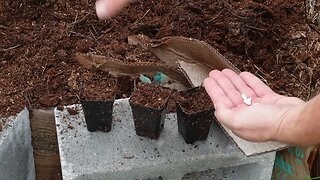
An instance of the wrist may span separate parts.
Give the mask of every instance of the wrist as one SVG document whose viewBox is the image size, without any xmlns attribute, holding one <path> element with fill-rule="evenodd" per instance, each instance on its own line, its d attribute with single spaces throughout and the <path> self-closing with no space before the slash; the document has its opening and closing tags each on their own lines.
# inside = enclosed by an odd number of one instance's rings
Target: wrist
<svg viewBox="0 0 320 180">
<path fill-rule="evenodd" d="M 290 107 L 284 108 L 280 114 L 280 119 L 278 127 L 276 131 L 276 132 L 272 138 L 272 140 L 291 144 L 301 144 L 305 138 L 306 133 L 304 132 L 306 128 L 305 127 L 305 121 L 304 121 L 306 113 L 305 108 L 306 110 L 306 103 L 302 101 L 300 103 Z"/>
</svg>

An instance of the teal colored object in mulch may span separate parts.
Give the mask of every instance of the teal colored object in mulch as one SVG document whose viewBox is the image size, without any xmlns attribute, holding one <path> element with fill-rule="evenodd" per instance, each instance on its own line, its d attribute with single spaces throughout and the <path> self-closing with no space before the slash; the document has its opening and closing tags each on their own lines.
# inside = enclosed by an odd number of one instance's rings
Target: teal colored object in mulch
<svg viewBox="0 0 320 180">
<path fill-rule="evenodd" d="M 151 79 L 146 76 L 141 74 L 139 77 L 140 81 L 142 82 L 151 84 L 153 82 L 150 80 Z"/>
<path fill-rule="evenodd" d="M 164 74 L 161 72 L 156 72 L 153 78 L 153 80 L 152 82 L 150 78 L 146 76 L 141 74 L 139 77 L 140 81 L 142 82 L 151 84 L 151 83 L 159 85 L 161 85 L 167 82 L 168 82 L 168 76 Z"/>
<path fill-rule="evenodd" d="M 154 83 L 160 85 L 165 83 L 168 82 L 168 76 L 167 76 L 161 72 L 156 72 L 154 76 L 153 81 Z"/>
</svg>

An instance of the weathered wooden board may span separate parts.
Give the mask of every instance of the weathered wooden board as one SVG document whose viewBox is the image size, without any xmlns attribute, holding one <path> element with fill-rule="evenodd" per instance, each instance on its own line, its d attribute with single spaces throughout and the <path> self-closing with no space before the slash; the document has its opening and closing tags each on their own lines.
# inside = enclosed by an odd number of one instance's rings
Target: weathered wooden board
<svg viewBox="0 0 320 180">
<path fill-rule="evenodd" d="M 311 177 L 318 177 L 319 180 L 320 178 L 320 144 L 318 147 L 318 150 L 314 159 L 311 171 Z"/>
<path fill-rule="evenodd" d="M 61 180 L 62 178 L 61 173 L 60 160 L 57 139 L 55 124 L 54 115 L 54 110 L 34 110 L 30 113 L 31 115 L 31 120 L 32 140 L 32 144 L 34 149 L 34 153 L 36 174 L 36 180 Z"/>
</svg>

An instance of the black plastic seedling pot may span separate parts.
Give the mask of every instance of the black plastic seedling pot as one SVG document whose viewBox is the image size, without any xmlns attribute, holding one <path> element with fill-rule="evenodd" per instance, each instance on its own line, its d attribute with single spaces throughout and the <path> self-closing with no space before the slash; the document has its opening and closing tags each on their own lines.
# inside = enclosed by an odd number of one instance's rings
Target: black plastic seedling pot
<svg viewBox="0 0 320 180">
<path fill-rule="evenodd" d="M 147 137 L 153 139 L 158 139 L 163 129 L 164 125 L 164 121 L 166 113 L 166 108 L 156 109 L 141 106 L 130 103 L 132 110 L 135 128 L 135 129 L 137 135 Z"/>
<path fill-rule="evenodd" d="M 210 103 L 209 106 L 205 107 L 200 110 L 195 111 L 191 111 L 185 107 L 191 103 L 197 103 L 192 99 L 185 99 L 184 103 L 178 100 L 176 102 L 176 106 L 178 125 L 178 131 L 183 137 L 186 143 L 192 144 L 196 141 L 202 140 L 206 140 L 208 136 L 210 129 L 212 121 L 215 119 L 214 114 L 214 108 L 210 99 L 202 88 L 203 87 L 197 87 L 188 90 L 184 92 L 181 92 L 188 96 L 192 96 L 197 99 L 198 103 L 201 98 L 205 98 L 202 103 L 198 106 Z M 195 94 L 200 92 L 205 93 L 204 97 L 200 97 Z"/>
<path fill-rule="evenodd" d="M 153 139 L 158 139 L 163 129 L 164 125 L 164 121 L 166 114 L 166 108 L 169 95 L 170 97 L 171 90 L 167 88 L 164 88 L 160 86 L 144 83 L 139 83 L 136 88 L 132 94 L 130 98 L 129 103 L 132 109 L 134 123 L 135 129 L 137 135 L 147 137 Z M 161 100 L 161 104 L 157 104 L 158 108 L 150 107 L 151 102 L 148 102 L 148 98 L 152 96 L 157 97 L 158 95 Z M 137 104 L 136 99 L 143 98 L 144 103 L 138 102 Z"/>
<path fill-rule="evenodd" d="M 87 126 L 88 131 L 93 132 L 98 130 L 106 132 L 110 132 L 112 127 L 112 118 L 113 106 L 114 100 L 100 101 L 91 101 L 81 100 L 82 107 L 84 112 L 85 119 Z"/>
</svg>

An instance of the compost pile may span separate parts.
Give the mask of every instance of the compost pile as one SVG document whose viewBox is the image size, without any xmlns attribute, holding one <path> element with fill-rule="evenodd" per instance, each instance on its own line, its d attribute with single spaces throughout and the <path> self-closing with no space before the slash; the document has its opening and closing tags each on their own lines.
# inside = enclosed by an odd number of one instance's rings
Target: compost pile
<svg viewBox="0 0 320 180">
<path fill-rule="evenodd" d="M 255 73 L 277 92 L 287 95 L 297 96 L 305 100 L 309 99 L 319 91 L 320 64 L 318 59 L 320 49 L 319 34 L 306 23 L 306 9 L 303 1 L 287 0 L 260 1 L 256 0 L 220 1 L 204 0 L 200 1 L 186 0 L 164 0 L 160 1 L 148 0 L 135 1 L 127 8 L 115 17 L 105 21 L 99 21 L 95 14 L 94 5 L 95 1 L 85 0 L 74 1 L 54 0 L 9 0 L 0 2 L 0 116 L 5 117 L 16 114 L 26 105 L 30 108 L 48 108 L 63 105 L 79 103 L 78 83 L 83 79 L 89 79 L 97 72 L 85 69 L 72 59 L 73 53 L 92 53 L 118 59 L 122 61 L 138 63 L 147 61 L 155 62 L 159 61 L 156 57 L 136 46 L 128 45 L 127 40 L 128 35 L 143 34 L 153 38 L 161 38 L 167 36 L 181 36 L 195 38 L 206 42 L 215 48 L 240 69 Z M 112 84 L 116 78 L 107 74 L 104 80 L 106 84 Z M 94 90 L 97 96 L 103 92 L 103 88 Z"/>
</svg>

